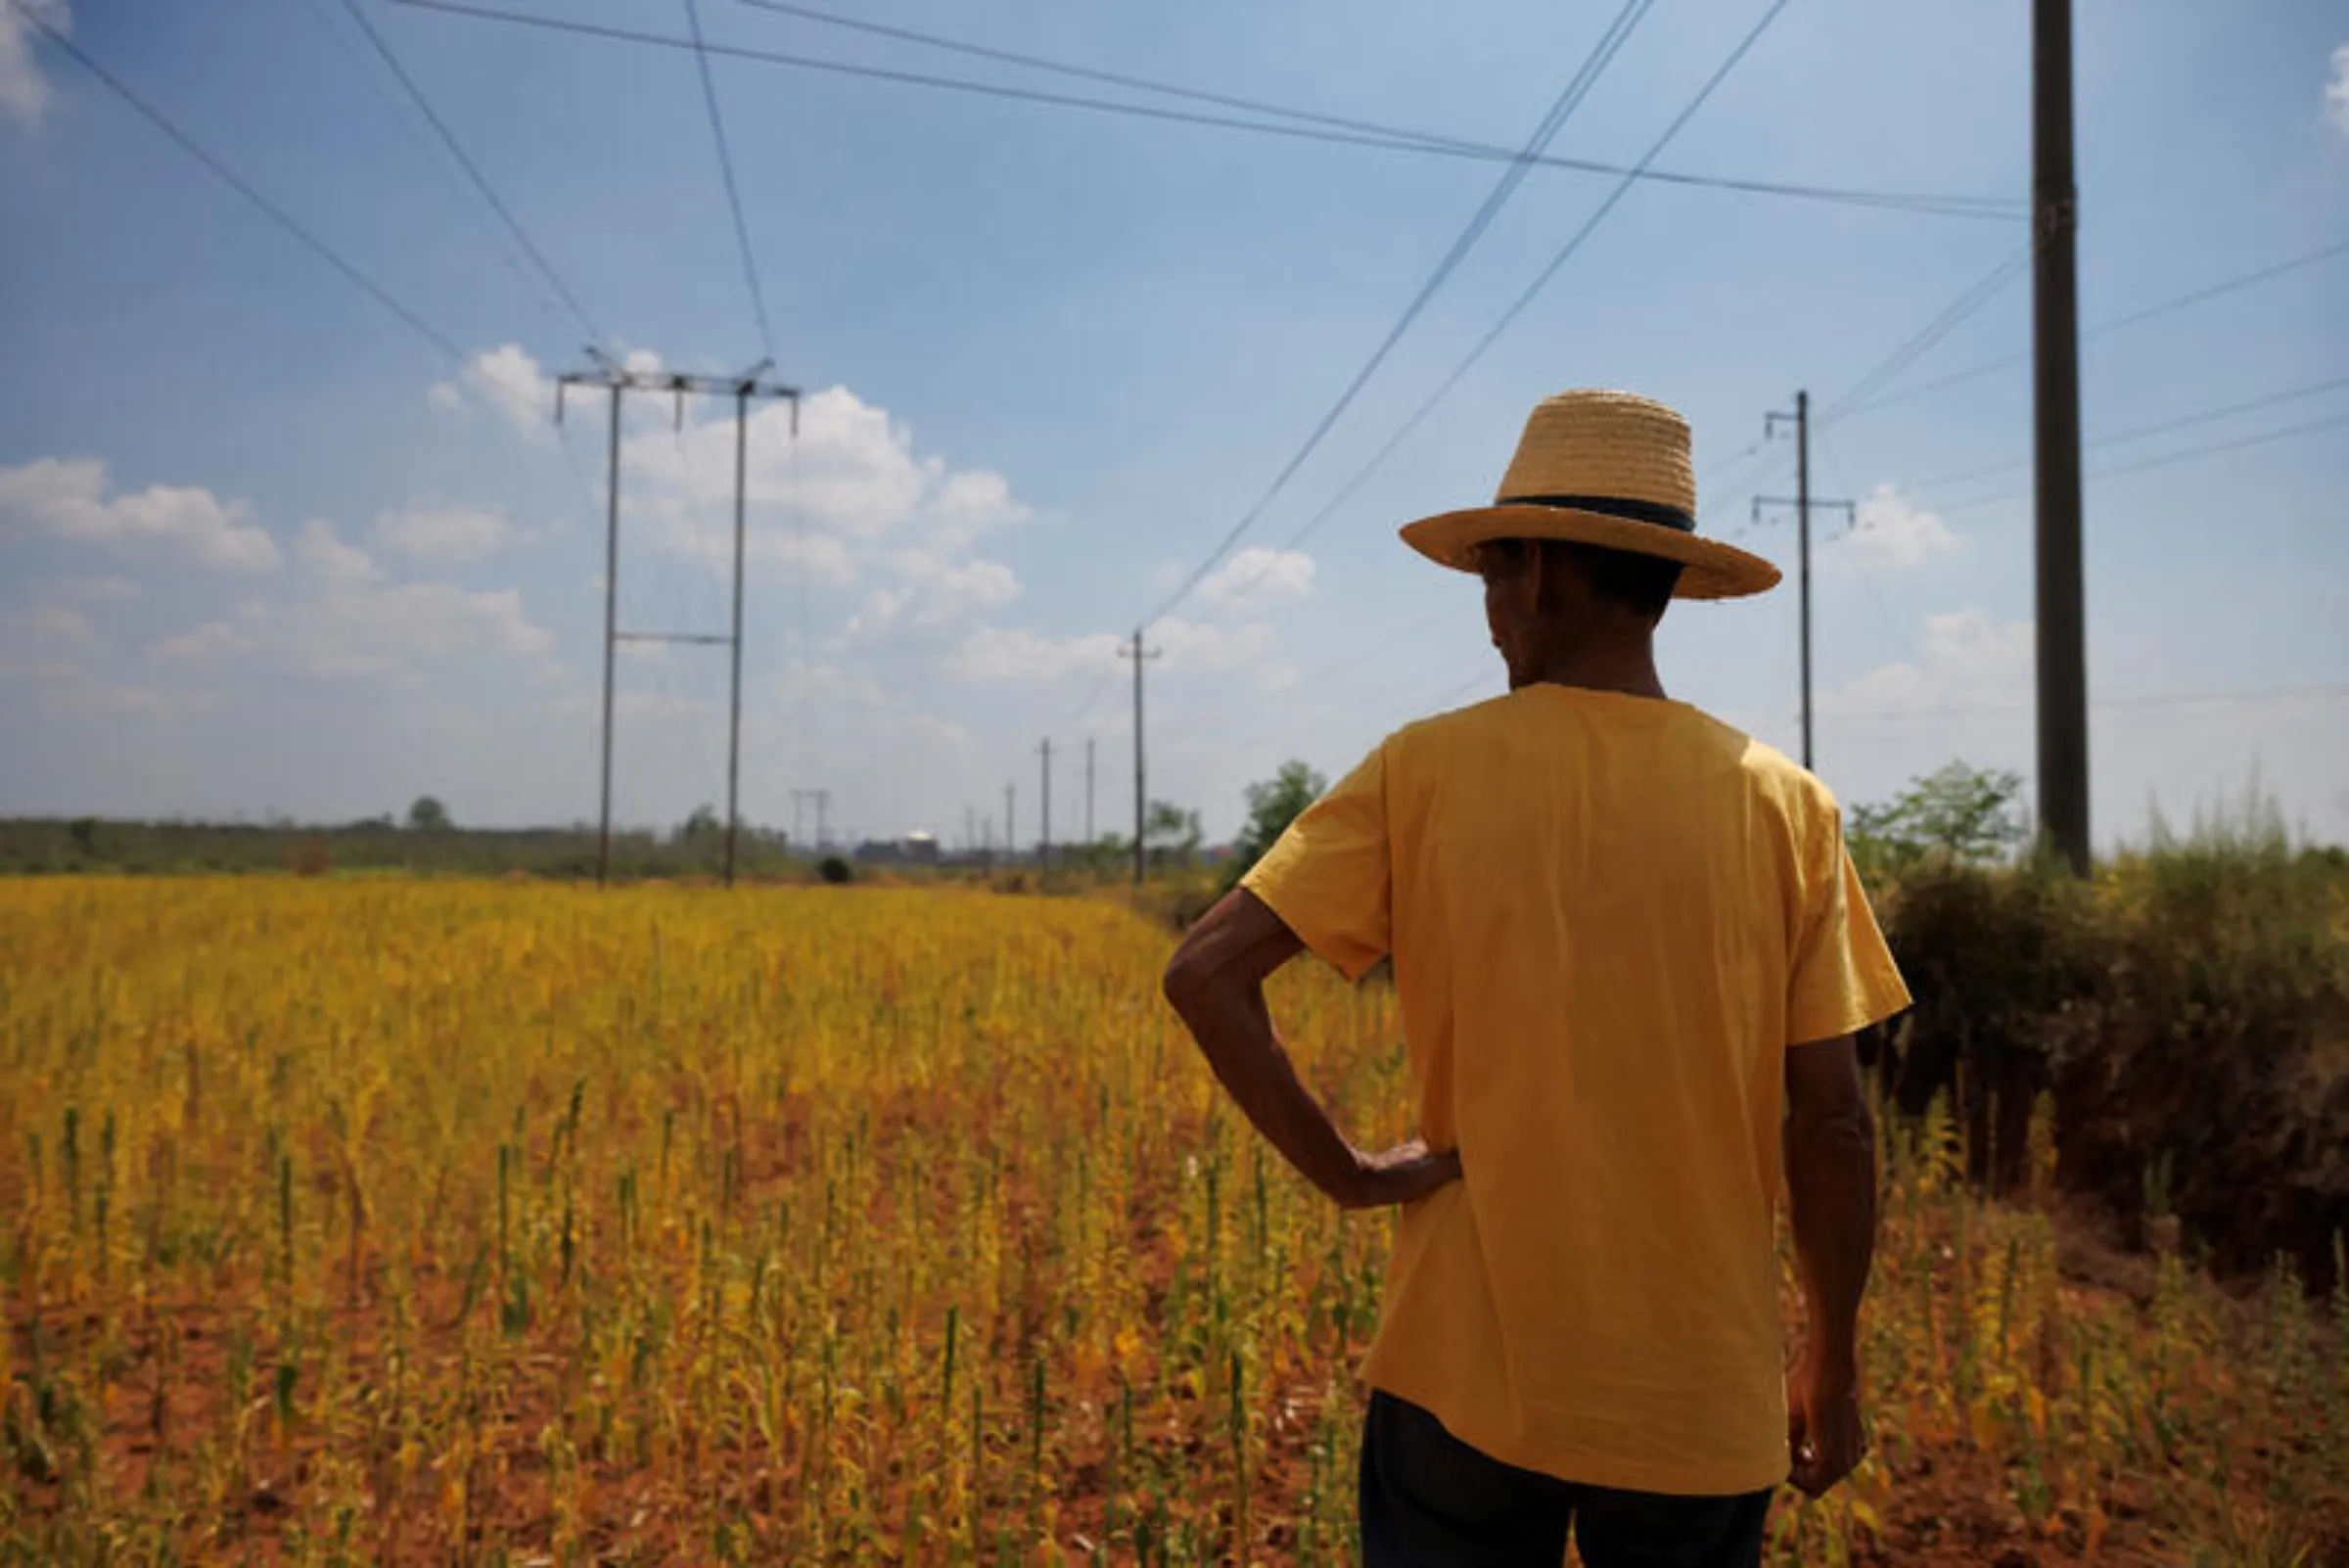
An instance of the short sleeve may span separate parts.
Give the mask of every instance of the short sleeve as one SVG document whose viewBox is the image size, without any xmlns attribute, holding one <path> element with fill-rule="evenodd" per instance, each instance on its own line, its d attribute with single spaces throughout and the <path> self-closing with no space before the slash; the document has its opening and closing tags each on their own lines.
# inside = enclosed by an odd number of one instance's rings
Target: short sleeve
<svg viewBox="0 0 2349 1568">
<path fill-rule="evenodd" d="M 1909 1007 L 1911 998 L 1886 944 L 1843 838 L 1839 814 L 1829 805 L 1817 851 L 1807 858 L 1804 914 L 1791 963 L 1785 1038 L 1790 1045 L 1833 1039 L 1892 1017 Z"/>
<path fill-rule="evenodd" d="M 1391 861 L 1387 829 L 1385 745 L 1297 817 L 1271 849 L 1243 878 L 1241 885 L 1266 903 L 1306 945 L 1352 980 L 1358 980 L 1390 950 Z"/>
</svg>

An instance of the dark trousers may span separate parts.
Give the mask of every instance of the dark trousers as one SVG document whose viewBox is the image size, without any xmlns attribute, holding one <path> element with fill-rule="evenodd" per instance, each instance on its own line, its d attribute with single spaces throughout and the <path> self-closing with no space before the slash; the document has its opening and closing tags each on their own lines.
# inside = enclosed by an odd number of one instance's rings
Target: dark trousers
<svg viewBox="0 0 2349 1568">
<path fill-rule="evenodd" d="M 1366 1568 L 1560 1568 L 1571 1529 L 1586 1568 L 1759 1568 L 1772 1491 L 1727 1497 L 1688 1497 L 1624 1491 L 1574 1483 L 1500 1462 L 1452 1436 L 1430 1411 L 1383 1392 L 1373 1391 L 1365 1419 L 1359 1477 L 1359 1511 Z"/>
</svg>

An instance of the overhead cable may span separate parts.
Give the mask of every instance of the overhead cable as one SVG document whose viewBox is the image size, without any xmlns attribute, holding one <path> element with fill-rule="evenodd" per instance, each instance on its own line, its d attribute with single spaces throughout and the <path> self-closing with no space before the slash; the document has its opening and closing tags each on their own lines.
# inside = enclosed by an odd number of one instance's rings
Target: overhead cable
<svg viewBox="0 0 2349 1568">
<path fill-rule="evenodd" d="M 1291 122 L 1201 113 L 1136 102 L 1084 97 L 986 81 L 737 45 L 706 43 L 708 54 L 770 65 L 1042 105 L 1298 139 L 1484 161 L 1517 162 L 1522 154 L 1501 146 L 1396 128 L 1353 132 L 1291 118 Z M 1900 211 L 2019 223 L 2026 215 L 2021 203 L 2001 198 L 1883 192 L 1710 175 L 1649 168 L 1637 171 L 1639 180 Z M 692 39 L 512 11 L 454 0 L 391 0 L 408 8 L 645 47 L 692 51 Z M 1591 174 L 1622 175 L 1623 164 L 1546 155 L 1529 160 L 1536 165 Z"/>
<path fill-rule="evenodd" d="M 1241 515 L 1202 561 L 1142 623 L 1155 623 L 1188 596 L 1275 500 L 1351 405 L 1395 346 L 1476 244 L 1521 182 L 1529 165 L 1520 160 L 1504 172 L 1371 353 L 1261 495 Z M 1652 0 L 1628 0 L 1540 121 L 1525 145 L 1526 156 L 1539 155 L 1554 138 L 1630 36 Z"/>
<path fill-rule="evenodd" d="M 721 112 L 718 104 L 699 18 L 697 0 L 683 0 L 692 37 L 691 41 L 745 277 L 764 353 L 770 362 L 775 358 L 775 348 L 758 268 L 747 228 Z"/>
<path fill-rule="evenodd" d="M 2324 701 L 2349 697 L 2349 683 L 2328 683 L 2297 686 L 2205 692 L 2144 693 L 2091 700 L 2091 710 L 2174 709 L 2197 707 L 2241 707 L 2280 701 Z M 2031 702 L 1941 705 L 1909 710 L 1844 714 L 1836 718 L 1839 726 L 1847 727 L 1960 716 L 2033 713 Z"/>
<path fill-rule="evenodd" d="M 1818 415 L 1819 426 L 1833 425 L 1901 373 L 1985 305 L 2030 265 L 2036 247 L 2027 244 L 2010 254 L 1957 299 L 1942 313 L 1893 350 L 1830 403 Z"/>
<path fill-rule="evenodd" d="M 2138 461 L 2091 472 L 2085 478 L 2094 482 L 2202 459 L 2244 448 L 2276 442 L 2349 425 L 2349 412 L 2273 430 L 2168 452 Z M 1937 508 L 1944 515 L 1978 508 L 2023 497 L 2030 492 L 2017 490 L 1965 499 Z"/>
<path fill-rule="evenodd" d="M 2317 250 L 2163 300 L 2121 316 L 2088 326 L 2083 331 L 2083 339 L 2097 337 L 2141 324 L 2349 253 L 2349 240 L 2342 240 Z M 2029 362 L 2031 355 L 2027 350 L 2003 355 L 1914 386 L 1884 392 L 1846 410 L 1844 417 L 1852 417 L 1945 389 L 2010 366 Z"/>
<path fill-rule="evenodd" d="M 2349 387 L 2349 377 L 2342 377 L 2202 410 L 2151 424 L 2093 437 L 2083 444 L 2090 449 L 2121 444 L 2280 404 L 2321 394 Z M 1913 482 L 1916 489 L 1958 484 L 2029 465 L 2032 459 L 2027 455 Z"/>
<path fill-rule="evenodd" d="M 427 95 L 355 0 L 340 0 L 344 8 L 463 172 L 591 342 L 602 342 L 603 336 L 563 278 L 559 274 L 432 104 Z"/>
<path fill-rule="evenodd" d="M 1990 271 L 1970 285 L 1921 328 L 1899 343 L 1846 390 L 1813 416 L 1812 430 L 1819 434 L 1849 415 L 1874 388 L 1884 386 L 1984 306 L 2024 270 L 2038 248 L 2028 243 L 2000 260 Z M 1769 448 L 1767 438 L 1706 470 L 1707 483 L 1725 469 L 1736 469 L 1754 455 Z M 1727 536 L 1752 530 L 1750 522 Z M 1741 481 L 1722 487 L 1733 491 L 1742 487 Z"/>
<path fill-rule="evenodd" d="M 1302 122 L 1486 154 L 1498 154 L 1502 149 L 1472 141 L 1401 128 L 1379 122 L 1294 108 L 1253 98 L 1191 87 L 1127 73 L 1103 69 L 840 14 L 783 0 L 738 0 L 745 6 L 831 26 L 1037 70 Z M 1876 195 L 1897 203 L 1929 202 L 1936 208 L 1973 208 L 1987 215 L 2021 217 L 2027 204 L 2023 198 L 1896 195 L 1892 193 L 1845 193 Z M 1622 173 L 1622 169 L 1579 161 L 1543 160 L 1591 172 Z M 1739 182 L 1737 188 L 1773 189 L 1781 194 L 1818 188 L 1765 186 L 1765 182 Z M 1674 180 L 1682 177 L 1659 170 L 1645 177 Z"/>
<path fill-rule="evenodd" d="M 1469 352 L 1337 492 L 1284 543 L 1284 548 L 1295 548 L 1329 520 L 1427 418 L 1525 310 L 1612 211 L 1649 164 L 1671 143 L 1776 19 L 1788 0 L 1775 0 L 1632 168 L 1626 170 L 1612 191 Z"/>
<path fill-rule="evenodd" d="M 388 290 L 295 218 L 114 74 L 23 0 L 4 1 L 60 52 L 73 60 L 105 87 L 270 219 L 277 226 L 365 293 L 451 360 L 462 360 L 462 353 L 451 340 L 423 319 Z"/>
</svg>

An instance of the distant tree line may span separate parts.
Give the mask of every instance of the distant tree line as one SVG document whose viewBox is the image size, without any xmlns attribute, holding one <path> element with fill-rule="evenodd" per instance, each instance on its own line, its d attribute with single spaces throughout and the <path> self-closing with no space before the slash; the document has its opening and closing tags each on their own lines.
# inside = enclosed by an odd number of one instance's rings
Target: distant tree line
<svg viewBox="0 0 2349 1568">
<path fill-rule="evenodd" d="M 0 874 L 133 873 L 140 874 L 385 872 L 490 876 L 518 874 L 555 878 L 592 878 L 596 869 L 597 834 L 593 824 L 525 828 L 461 828 L 441 799 L 419 796 L 399 819 L 389 813 L 338 823 L 301 823 L 278 816 L 258 822 L 149 821 L 85 817 L 0 819 Z M 703 806 L 674 830 L 615 829 L 611 845 L 611 874 L 623 878 L 715 875 L 723 868 L 724 825 L 713 807 Z M 782 831 L 745 823 L 737 844 L 737 872 L 752 877 L 807 871 L 806 858 Z"/>
</svg>

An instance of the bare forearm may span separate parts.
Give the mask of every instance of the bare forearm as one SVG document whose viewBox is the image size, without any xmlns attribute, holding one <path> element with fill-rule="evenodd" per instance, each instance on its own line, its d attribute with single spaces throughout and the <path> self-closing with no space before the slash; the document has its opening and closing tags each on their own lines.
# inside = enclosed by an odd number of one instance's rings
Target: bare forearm
<svg viewBox="0 0 2349 1568">
<path fill-rule="evenodd" d="M 1457 1150 L 1431 1153 L 1419 1139 L 1368 1157 L 1352 1147 L 1299 1077 L 1271 1023 L 1262 990 L 1265 979 L 1303 948 L 1299 938 L 1254 894 L 1242 888 L 1224 897 L 1193 929 L 1170 963 L 1164 979 L 1165 994 L 1196 1038 L 1217 1077 L 1253 1125 L 1292 1166 L 1327 1195 L 1348 1208 L 1409 1203 L 1461 1176 Z"/>
<path fill-rule="evenodd" d="M 1808 1309 L 1812 1355 L 1836 1369 L 1856 1369 L 1858 1317 L 1872 1261 L 1877 1222 L 1877 1202 L 1873 1118 L 1865 1103 L 1789 1115 L 1784 1126 L 1784 1151 L 1791 1221 Z"/>
<path fill-rule="evenodd" d="M 1360 1158 L 1300 1078 L 1273 1029 L 1260 985 L 1220 976 L 1192 984 L 1171 983 L 1168 994 L 1195 1038 L 1216 1076 L 1252 1124 L 1286 1160 L 1320 1190 L 1343 1205 L 1357 1202 Z"/>
</svg>

